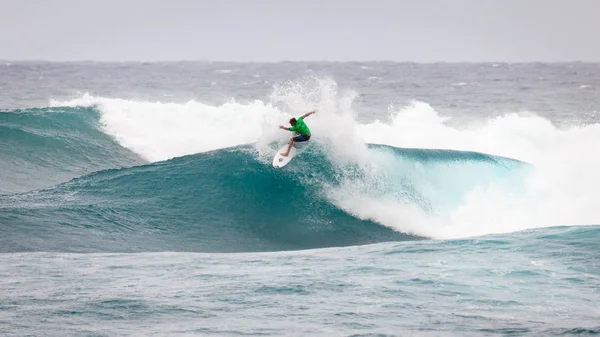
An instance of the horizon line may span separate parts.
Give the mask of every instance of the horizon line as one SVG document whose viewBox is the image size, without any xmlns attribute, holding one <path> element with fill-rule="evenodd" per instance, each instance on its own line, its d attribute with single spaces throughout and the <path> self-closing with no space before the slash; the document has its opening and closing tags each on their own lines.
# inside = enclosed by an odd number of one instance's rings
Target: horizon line
<svg viewBox="0 0 600 337">
<path fill-rule="evenodd" d="M 432 64 L 541 64 L 559 64 L 582 63 L 587 63 L 591 64 L 600 63 L 600 61 L 587 61 L 581 60 L 559 61 L 492 61 L 488 60 L 484 61 L 411 61 L 407 60 L 399 61 L 381 59 L 365 60 L 292 60 L 268 61 L 243 61 L 221 60 L 190 59 L 172 60 L 91 60 L 87 59 L 75 60 L 59 60 L 37 59 L 4 59 L 0 58 L 0 62 L 5 63 L 218 63 L 241 64 L 267 64 L 290 63 L 377 63 Z"/>
</svg>

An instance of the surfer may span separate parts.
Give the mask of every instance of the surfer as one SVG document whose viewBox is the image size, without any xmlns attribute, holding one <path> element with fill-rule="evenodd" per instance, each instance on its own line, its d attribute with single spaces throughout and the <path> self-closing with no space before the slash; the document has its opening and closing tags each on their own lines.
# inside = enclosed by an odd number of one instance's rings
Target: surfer
<svg viewBox="0 0 600 337">
<path fill-rule="evenodd" d="M 298 134 L 297 136 L 290 138 L 289 145 L 286 152 L 280 154 L 283 156 L 288 156 L 291 149 L 295 141 L 296 142 L 302 142 L 310 140 L 311 135 L 310 131 L 307 125 L 305 123 L 303 119 L 317 112 L 317 109 L 307 113 L 297 119 L 292 117 L 289 122 L 292 126 L 288 128 L 282 125 L 278 126 L 282 129 L 294 132 Z"/>
</svg>

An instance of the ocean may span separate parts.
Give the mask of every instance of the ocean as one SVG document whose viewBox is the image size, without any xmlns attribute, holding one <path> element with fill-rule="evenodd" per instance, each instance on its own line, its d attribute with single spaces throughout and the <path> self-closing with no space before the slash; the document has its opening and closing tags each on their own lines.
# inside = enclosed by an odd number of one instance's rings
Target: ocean
<svg viewBox="0 0 600 337">
<path fill-rule="evenodd" d="M 307 62 L 255 63 L 196 62 L 4 62 L 0 62 L 0 334 L 4 336 L 177 336 L 181 335 L 362 336 L 600 335 L 600 103 L 600 63 L 481 63 Z M 318 112 L 305 120 L 313 135 L 304 149 L 284 168 L 274 169 L 270 161 L 291 135 L 277 126 L 316 108 Z"/>
</svg>

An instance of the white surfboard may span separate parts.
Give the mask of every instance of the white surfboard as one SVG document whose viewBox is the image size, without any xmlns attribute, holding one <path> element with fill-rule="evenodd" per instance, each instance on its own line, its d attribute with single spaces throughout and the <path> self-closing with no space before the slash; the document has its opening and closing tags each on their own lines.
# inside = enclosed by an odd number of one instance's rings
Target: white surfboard
<svg viewBox="0 0 600 337">
<path fill-rule="evenodd" d="M 296 147 L 292 146 L 288 155 L 289 156 L 284 156 L 280 155 L 287 150 L 288 144 L 286 144 L 278 150 L 273 159 L 273 167 L 278 168 L 284 167 L 286 165 L 293 159 L 297 152 Z"/>
</svg>

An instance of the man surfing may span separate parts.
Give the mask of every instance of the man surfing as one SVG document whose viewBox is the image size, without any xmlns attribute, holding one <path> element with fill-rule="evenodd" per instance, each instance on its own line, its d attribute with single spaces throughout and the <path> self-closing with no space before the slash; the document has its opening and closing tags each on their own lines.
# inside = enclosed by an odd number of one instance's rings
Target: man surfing
<svg viewBox="0 0 600 337">
<path fill-rule="evenodd" d="M 297 119 L 292 117 L 289 122 L 292 126 L 288 128 L 282 125 L 278 126 L 282 129 L 294 132 L 298 134 L 297 136 L 290 138 L 289 145 L 286 152 L 280 154 L 283 156 L 288 156 L 291 149 L 295 141 L 296 142 L 302 142 L 310 140 L 311 135 L 310 131 L 307 125 L 305 123 L 303 119 L 317 112 L 317 110 L 314 110 L 305 114 Z"/>
</svg>

